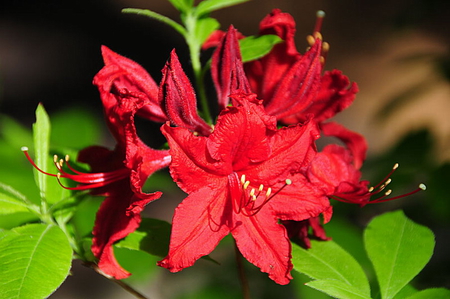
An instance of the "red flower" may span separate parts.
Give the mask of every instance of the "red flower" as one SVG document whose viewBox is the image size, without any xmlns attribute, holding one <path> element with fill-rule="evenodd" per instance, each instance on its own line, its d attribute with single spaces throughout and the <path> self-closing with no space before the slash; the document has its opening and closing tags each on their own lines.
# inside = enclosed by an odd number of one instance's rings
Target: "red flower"
<svg viewBox="0 0 450 299">
<path fill-rule="evenodd" d="M 185 128 L 180 127 L 176 128 L 165 125 L 161 128 L 168 140 L 172 157 L 170 169 L 174 181 L 189 195 L 175 210 L 170 246 L 168 256 L 158 264 L 175 272 L 192 265 L 199 258 L 210 253 L 224 236 L 231 233 L 244 257 L 263 271 L 268 273 L 270 278 L 281 284 L 287 284 L 291 278 L 291 250 L 285 227 L 277 222 L 281 220 L 292 220 L 299 221 L 317 216 L 329 208 L 329 202 L 325 196 L 320 196 L 308 183 L 300 171 L 306 168 L 314 151 L 314 142 L 318 135 L 317 127 L 313 121 L 277 130 L 275 118 L 267 115 L 260 102 L 254 96 L 241 93 L 231 96 L 235 106 L 229 107 L 222 111 L 212 134 L 207 137 L 197 136 Z"/>
<path fill-rule="evenodd" d="M 105 65 L 96 75 L 96 83 L 103 97 L 109 96 L 113 97 L 122 92 L 126 91 L 135 95 L 136 97 L 145 98 L 145 104 L 138 112 L 138 114 L 153 121 L 160 122 L 164 122 L 168 120 L 167 116 L 161 107 L 158 96 L 158 86 L 150 75 L 137 63 L 112 51 L 104 45 L 101 48 L 103 58 Z"/>
<path fill-rule="evenodd" d="M 315 27 L 314 37 L 310 37 L 311 48 L 303 55 L 297 52 L 294 39 L 295 31 L 295 22 L 291 15 L 282 12 L 278 8 L 274 10 L 260 22 L 260 35 L 275 34 L 285 41 L 276 45 L 269 54 L 257 60 L 245 64 L 244 66 L 252 91 L 258 94 L 260 98 L 264 99 L 264 105 L 268 114 L 275 116 L 281 121 L 287 124 L 297 123 L 305 118 L 311 112 L 319 122 L 331 117 L 351 104 L 358 90 L 355 83 L 350 83 L 347 77 L 338 71 L 327 72 L 322 76 L 324 58 L 329 44 L 322 43 L 322 38 L 319 32 L 320 24 Z M 318 17 L 319 24 L 322 17 Z"/>
<path fill-rule="evenodd" d="M 102 272 L 117 279 L 127 278 L 130 274 L 119 265 L 115 258 L 112 245 L 132 232 L 138 227 L 141 220 L 140 214 L 145 205 L 161 196 L 161 192 L 147 194 L 142 192 L 142 187 L 149 176 L 154 172 L 167 166 L 170 162 L 170 157 L 168 151 L 160 151 L 149 148 L 137 137 L 134 121 L 135 112 L 149 103 L 146 96 L 134 97 L 127 93 L 115 95 L 102 89 L 107 84 L 103 73 L 94 78 L 94 83 L 99 87 L 107 123 L 117 142 L 115 149 L 111 150 L 98 146 L 92 146 L 80 151 L 78 158 L 79 161 L 90 165 L 92 173 L 83 173 L 71 168 L 68 159 L 59 161 L 55 160 L 55 164 L 60 172 L 56 175 L 43 172 L 48 175 L 67 178 L 79 183 L 79 186 L 65 189 L 84 190 L 91 189 L 91 194 L 106 196 L 97 214 L 93 231 L 93 237 L 92 253 L 99 259 L 98 266 Z M 31 159 L 25 149 L 23 149 L 34 167 L 38 168 Z M 67 172 L 63 168 L 64 161 L 71 172 Z"/>
</svg>

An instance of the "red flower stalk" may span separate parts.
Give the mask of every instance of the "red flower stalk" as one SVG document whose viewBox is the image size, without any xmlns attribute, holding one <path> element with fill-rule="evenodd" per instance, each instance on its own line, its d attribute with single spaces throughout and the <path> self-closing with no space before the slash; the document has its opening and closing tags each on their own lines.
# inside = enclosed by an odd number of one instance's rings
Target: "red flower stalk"
<svg viewBox="0 0 450 299">
<path fill-rule="evenodd" d="M 169 253 L 159 264 L 174 273 L 192 265 L 199 258 L 210 253 L 225 235 L 232 234 L 240 251 L 246 259 L 268 274 L 271 279 L 280 284 L 287 284 L 291 278 L 291 249 L 285 227 L 277 221 L 282 220 L 290 220 L 301 221 L 330 211 L 328 199 L 311 188 L 300 171 L 306 168 L 314 151 L 314 142 L 318 135 L 317 127 L 313 121 L 277 130 L 275 118 L 266 114 L 260 102 L 252 95 L 240 93 L 231 96 L 235 106 L 228 107 L 221 112 L 214 130 L 210 136 L 199 136 L 182 127 L 171 127 L 167 124 L 161 128 L 168 140 L 172 161 L 170 168 L 171 175 L 180 188 L 190 195 L 175 209 Z M 326 220 L 332 215 L 328 214 Z"/>
</svg>

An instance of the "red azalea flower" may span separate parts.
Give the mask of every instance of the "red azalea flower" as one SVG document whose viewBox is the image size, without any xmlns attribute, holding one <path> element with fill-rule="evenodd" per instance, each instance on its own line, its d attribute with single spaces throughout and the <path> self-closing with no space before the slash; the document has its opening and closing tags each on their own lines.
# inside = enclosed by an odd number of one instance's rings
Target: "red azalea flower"
<svg viewBox="0 0 450 299">
<path fill-rule="evenodd" d="M 58 161 L 55 157 L 55 164 L 60 172 L 56 175 L 43 172 L 48 175 L 67 178 L 80 183 L 77 187 L 71 188 L 65 187 L 74 190 L 83 190 L 92 189 L 91 194 L 106 196 L 97 213 L 93 234 L 94 235 L 92 249 L 93 254 L 99 259 L 98 266 L 103 273 L 116 279 L 122 279 L 131 275 L 119 265 L 115 258 L 112 245 L 117 241 L 124 238 L 138 227 L 141 220 L 140 214 L 145 205 L 161 196 L 161 192 L 147 194 L 142 192 L 142 187 L 149 176 L 154 172 L 167 166 L 170 162 L 170 157 L 168 151 L 160 151 L 149 148 L 137 136 L 134 124 L 134 116 L 137 110 L 147 104 L 147 98 L 136 98 L 124 95 L 117 96 L 107 93 L 101 93 L 107 122 L 111 131 L 116 138 L 117 144 L 114 150 L 98 146 L 91 146 L 79 152 L 78 161 L 90 164 L 92 173 L 82 173 L 72 168 L 66 158 L 66 165 L 72 172 L 68 172 L 63 169 L 64 160 Z M 101 76 L 96 76 L 93 82 L 101 88 L 104 84 Z M 25 151 L 32 164 L 37 167 Z"/>
<path fill-rule="evenodd" d="M 322 43 L 322 38 L 319 32 L 323 16 L 318 16 L 318 21 L 314 30 L 314 36 L 309 37 L 310 48 L 303 56 L 297 51 L 294 40 L 295 30 L 295 21 L 289 13 L 282 13 L 279 9 L 275 9 L 260 22 L 260 34 L 275 34 L 285 41 L 276 45 L 269 54 L 257 60 L 247 63 L 244 66 L 251 88 L 260 98 L 264 99 L 264 105 L 268 114 L 275 116 L 284 123 L 291 124 L 304 120 L 308 113 L 313 113 L 314 117 L 322 121 L 331 117 L 351 104 L 358 90 L 355 83 L 350 83 L 347 77 L 339 71 L 326 72 L 322 77 L 324 58 L 329 47 L 327 43 Z"/>
<path fill-rule="evenodd" d="M 185 128 L 165 125 L 161 128 L 168 140 L 172 157 L 170 169 L 174 181 L 189 195 L 175 210 L 170 246 L 168 256 L 158 264 L 174 273 L 192 265 L 199 258 L 210 253 L 225 235 L 232 234 L 240 251 L 246 259 L 268 273 L 270 278 L 280 284 L 287 284 L 291 278 L 291 249 L 285 227 L 277 221 L 281 220 L 292 220 L 299 221 L 313 217 L 329 210 L 329 202 L 325 196 L 318 195 L 315 189 L 309 187 L 305 177 L 299 172 L 306 168 L 314 151 L 314 142 L 318 135 L 317 126 L 311 121 L 304 124 L 277 129 L 275 118 L 266 114 L 260 102 L 252 95 L 240 93 L 232 96 L 235 106 L 229 107 L 222 111 L 212 134 L 207 137 L 194 134 Z"/>
</svg>

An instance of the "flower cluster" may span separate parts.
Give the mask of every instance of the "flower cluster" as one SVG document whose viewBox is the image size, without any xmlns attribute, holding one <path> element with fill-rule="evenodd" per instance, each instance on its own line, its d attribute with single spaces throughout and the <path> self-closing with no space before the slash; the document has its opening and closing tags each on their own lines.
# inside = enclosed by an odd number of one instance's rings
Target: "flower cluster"
<svg viewBox="0 0 450 299">
<path fill-rule="evenodd" d="M 168 166 L 173 180 L 188 195 L 174 211 L 169 254 L 157 264 L 174 272 L 190 266 L 201 257 L 209 254 L 226 235 L 231 234 L 243 256 L 280 285 L 290 283 L 292 266 L 290 238 L 298 237 L 309 247 L 308 231 L 310 227 L 317 238 L 328 240 L 321 224 L 328 222 L 332 215 L 330 198 L 363 206 L 367 203 L 385 201 L 385 196 L 371 201 L 372 196 L 382 191 L 389 182 L 389 178 L 373 188 L 368 188 L 369 182 L 361 180 L 360 169 L 365 158 L 367 147 L 364 137 L 329 119 L 352 103 L 358 90 L 357 86 L 338 70 L 322 71 L 329 46 L 323 41 L 320 32 L 321 15 L 312 36 L 307 37 L 310 47 L 303 55 L 297 51 L 294 40 L 295 22 L 289 14 L 274 9 L 260 24 L 260 35 L 277 35 L 282 41 L 263 57 L 246 63 L 242 62 L 238 40 L 244 37 L 231 26 L 227 32 L 215 31 L 203 45 L 203 49 L 215 47 L 211 62 L 211 74 L 217 95 L 219 111 L 216 122 L 212 124 L 200 117 L 197 108 L 197 96 L 174 50 L 162 71 L 163 76 L 159 86 L 139 64 L 104 47 L 102 53 L 105 65 L 93 80 L 99 90 L 108 126 L 118 143 L 113 151 L 96 145 L 81 151 L 77 160 L 91 165 L 92 173 L 77 172 L 65 161 L 54 161 L 60 172 L 57 176 L 71 179 L 79 183 L 75 190 L 90 189 L 93 194 L 107 196 L 97 214 L 92 249 L 101 271 L 117 279 L 126 278 L 130 274 L 120 266 L 114 256 L 112 245 L 135 230 L 141 221 L 140 213 L 145 205 L 161 196 L 159 191 L 149 194 L 142 192 L 142 185 L 153 172 Z M 136 114 L 151 121 L 162 123 L 161 131 L 168 141 L 169 150 L 156 150 L 145 145 L 137 135 L 133 119 Z M 331 144 L 318 151 L 316 141 L 322 135 L 336 137 L 343 145 Z M 73 171 L 63 171 L 64 163 Z"/>
</svg>

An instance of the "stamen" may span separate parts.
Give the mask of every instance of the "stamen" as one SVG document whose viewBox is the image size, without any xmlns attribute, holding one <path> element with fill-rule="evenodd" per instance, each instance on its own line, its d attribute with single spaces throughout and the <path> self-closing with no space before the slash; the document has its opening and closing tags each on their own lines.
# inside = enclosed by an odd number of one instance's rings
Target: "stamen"
<svg viewBox="0 0 450 299">
<path fill-rule="evenodd" d="M 84 190 L 91 189 L 104 186 L 111 183 L 125 178 L 129 176 L 130 170 L 124 167 L 113 171 L 101 173 L 84 173 L 76 170 L 68 163 L 69 159 L 69 155 L 66 155 L 64 160 L 62 159 L 58 160 L 58 156 L 54 154 L 53 160 L 56 168 L 58 169 L 58 173 L 56 174 L 49 173 L 44 171 L 38 167 L 29 155 L 27 147 L 22 147 L 21 149 L 29 161 L 35 169 L 44 174 L 57 178 L 58 182 L 63 188 L 71 190 Z M 64 186 L 61 182 L 61 178 L 66 178 L 74 181 L 78 183 L 83 184 L 76 187 L 68 187 Z M 74 174 L 66 172 L 63 168 L 65 160 L 67 166 Z"/>
<path fill-rule="evenodd" d="M 325 16 L 325 12 L 321 10 L 320 10 L 316 12 L 316 21 L 315 26 L 313 32 L 319 32 L 321 31 L 322 23 L 323 25 L 323 20 Z"/>
</svg>

